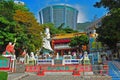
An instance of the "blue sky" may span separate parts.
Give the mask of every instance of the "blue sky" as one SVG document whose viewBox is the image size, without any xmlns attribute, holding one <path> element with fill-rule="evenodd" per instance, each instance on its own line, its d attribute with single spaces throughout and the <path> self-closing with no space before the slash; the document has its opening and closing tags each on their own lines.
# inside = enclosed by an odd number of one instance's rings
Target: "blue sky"
<svg viewBox="0 0 120 80">
<path fill-rule="evenodd" d="M 99 18 L 106 14 L 107 10 L 103 8 L 97 8 L 93 7 L 93 4 L 98 1 L 100 0 L 20 0 L 23 1 L 25 3 L 32 13 L 34 13 L 35 17 L 39 20 L 39 15 L 38 14 L 39 10 L 41 10 L 43 8 L 52 4 L 66 4 L 64 3 L 71 5 L 77 9 L 78 9 L 79 13 L 78 15 L 78 19 L 77 22 L 82 23 L 88 21 L 93 21 L 94 20 L 94 16 L 97 16 L 95 17 Z"/>
</svg>

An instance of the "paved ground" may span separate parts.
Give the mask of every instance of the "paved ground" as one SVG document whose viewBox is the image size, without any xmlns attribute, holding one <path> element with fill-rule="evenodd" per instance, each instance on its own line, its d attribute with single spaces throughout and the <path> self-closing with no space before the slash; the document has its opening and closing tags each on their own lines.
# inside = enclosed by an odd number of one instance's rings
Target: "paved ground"
<svg viewBox="0 0 120 80">
<path fill-rule="evenodd" d="M 24 77 L 28 76 L 28 74 L 26 73 L 9 73 L 8 78 L 8 80 L 18 80 Z"/>
<path fill-rule="evenodd" d="M 50 75 L 42 76 L 38 76 L 34 73 L 12 73 L 14 74 L 9 74 L 8 80 L 110 80 L 112 79 L 108 76 L 85 76 L 84 78 L 80 76 L 64 75 Z"/>
<path fill-rule="evenodd" d="M 31 77 L 31 75 L 24 78 L 18 80 L 112 80 L 108 77 L 106 77 L 106 78 L 102 76 L 87 76 L 83 78 L 84 77 L 78 76 L 72 76 L 64 75 L 66 76 L 61 75 L 57 76 L 45 76 L 41 77 L 39 76 L 33 75 Z"/>
</svg>

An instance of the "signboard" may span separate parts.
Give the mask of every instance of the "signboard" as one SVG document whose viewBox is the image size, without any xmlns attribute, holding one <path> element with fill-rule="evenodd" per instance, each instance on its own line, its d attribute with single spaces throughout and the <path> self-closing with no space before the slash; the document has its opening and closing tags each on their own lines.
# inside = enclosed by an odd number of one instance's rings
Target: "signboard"
<svg viewBox="0 0 120 80">
<path fill-rule="evenodd" d="M 64 59 L 63 62 L 65 64 L 80 64 L 81 62 L 81 60 L 79 59 Z"/>
<path fill-rule="evenodd" d="M 7 60 L 0 60 L 0 68 L 4 68 L 2 67 L 6 68 L 9 67 L 9 60 L 5 59 Z"/>
<path fill-rule="evenodd" d="M 47 66 L 49 67 L 46 69 L 50 70 L 54 70 L 52 71 L 57 70 L 69 70 L 69 66 Z"/>
<path fill-rule="evenodd" d="M 55 59 L 54 62 L 54 64 L 62 64 L 62 60 L 58 59 Z"/>
<path fill-rule="evenodd" d="M 37 64 L 52 64 L 53 63 L 52 59 L 39 59 L 38 61 L 37 59 Z"/>
<path fill-rule="evenodd" d="M 8 57 L 6 58 L 0 58 L 0 70 L 9 70 L 10 68 L 10 58 Z"/>
</svg>

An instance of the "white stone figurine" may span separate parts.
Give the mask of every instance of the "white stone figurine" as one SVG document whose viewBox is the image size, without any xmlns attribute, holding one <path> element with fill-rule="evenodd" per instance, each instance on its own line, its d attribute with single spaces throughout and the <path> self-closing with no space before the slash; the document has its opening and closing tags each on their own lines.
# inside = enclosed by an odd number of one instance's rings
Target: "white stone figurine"
<svg viewBox="0 0 120 80">
<path fill-rule="evenodd" d="M 46 28 L 45 31 L 45 35 L 46 35 L 43 39 L 43 46 L 44 48 L 49 50 L 52 51 L 54 50 L 51 48 L 50 41 L 50 35 L 49 28 Z"/>
<path fill-rule="evenodd" d="M 35 57 L 33 52 L 30 53 L 30 58 L 31 60 L 35 60 Z"/>
<path fill-rule="evenodd" d="M 89 58 L 87 52 L 85 50 L 84 55 L 84 60 L 89 60 Z"/>
<path fill-rule="evenodd" d="M 84 61 L 83 59 L 84 63 L 85 64 L 90 64 L 90 60 L 86 51 L 84 53 Z"/>
<path fill-rule="evenodd" d="M 56 58 L 57 59 L 59 59 L 59 53 L 57 53 Z"/>
</svg>

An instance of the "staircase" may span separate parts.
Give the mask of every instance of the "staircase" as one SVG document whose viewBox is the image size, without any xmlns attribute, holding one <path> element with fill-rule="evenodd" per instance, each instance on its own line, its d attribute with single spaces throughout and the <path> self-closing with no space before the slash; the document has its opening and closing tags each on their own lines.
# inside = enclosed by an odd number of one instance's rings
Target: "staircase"
<svg viewBox="0 0 120 80">
<path fill-rule="evenodd" d="M 109 76 L 112 76 L 112 80 L 120 80 L 120 70 L 114 65 L 112 61 L 108 63 L 109 67 Z"/>
</svg>

